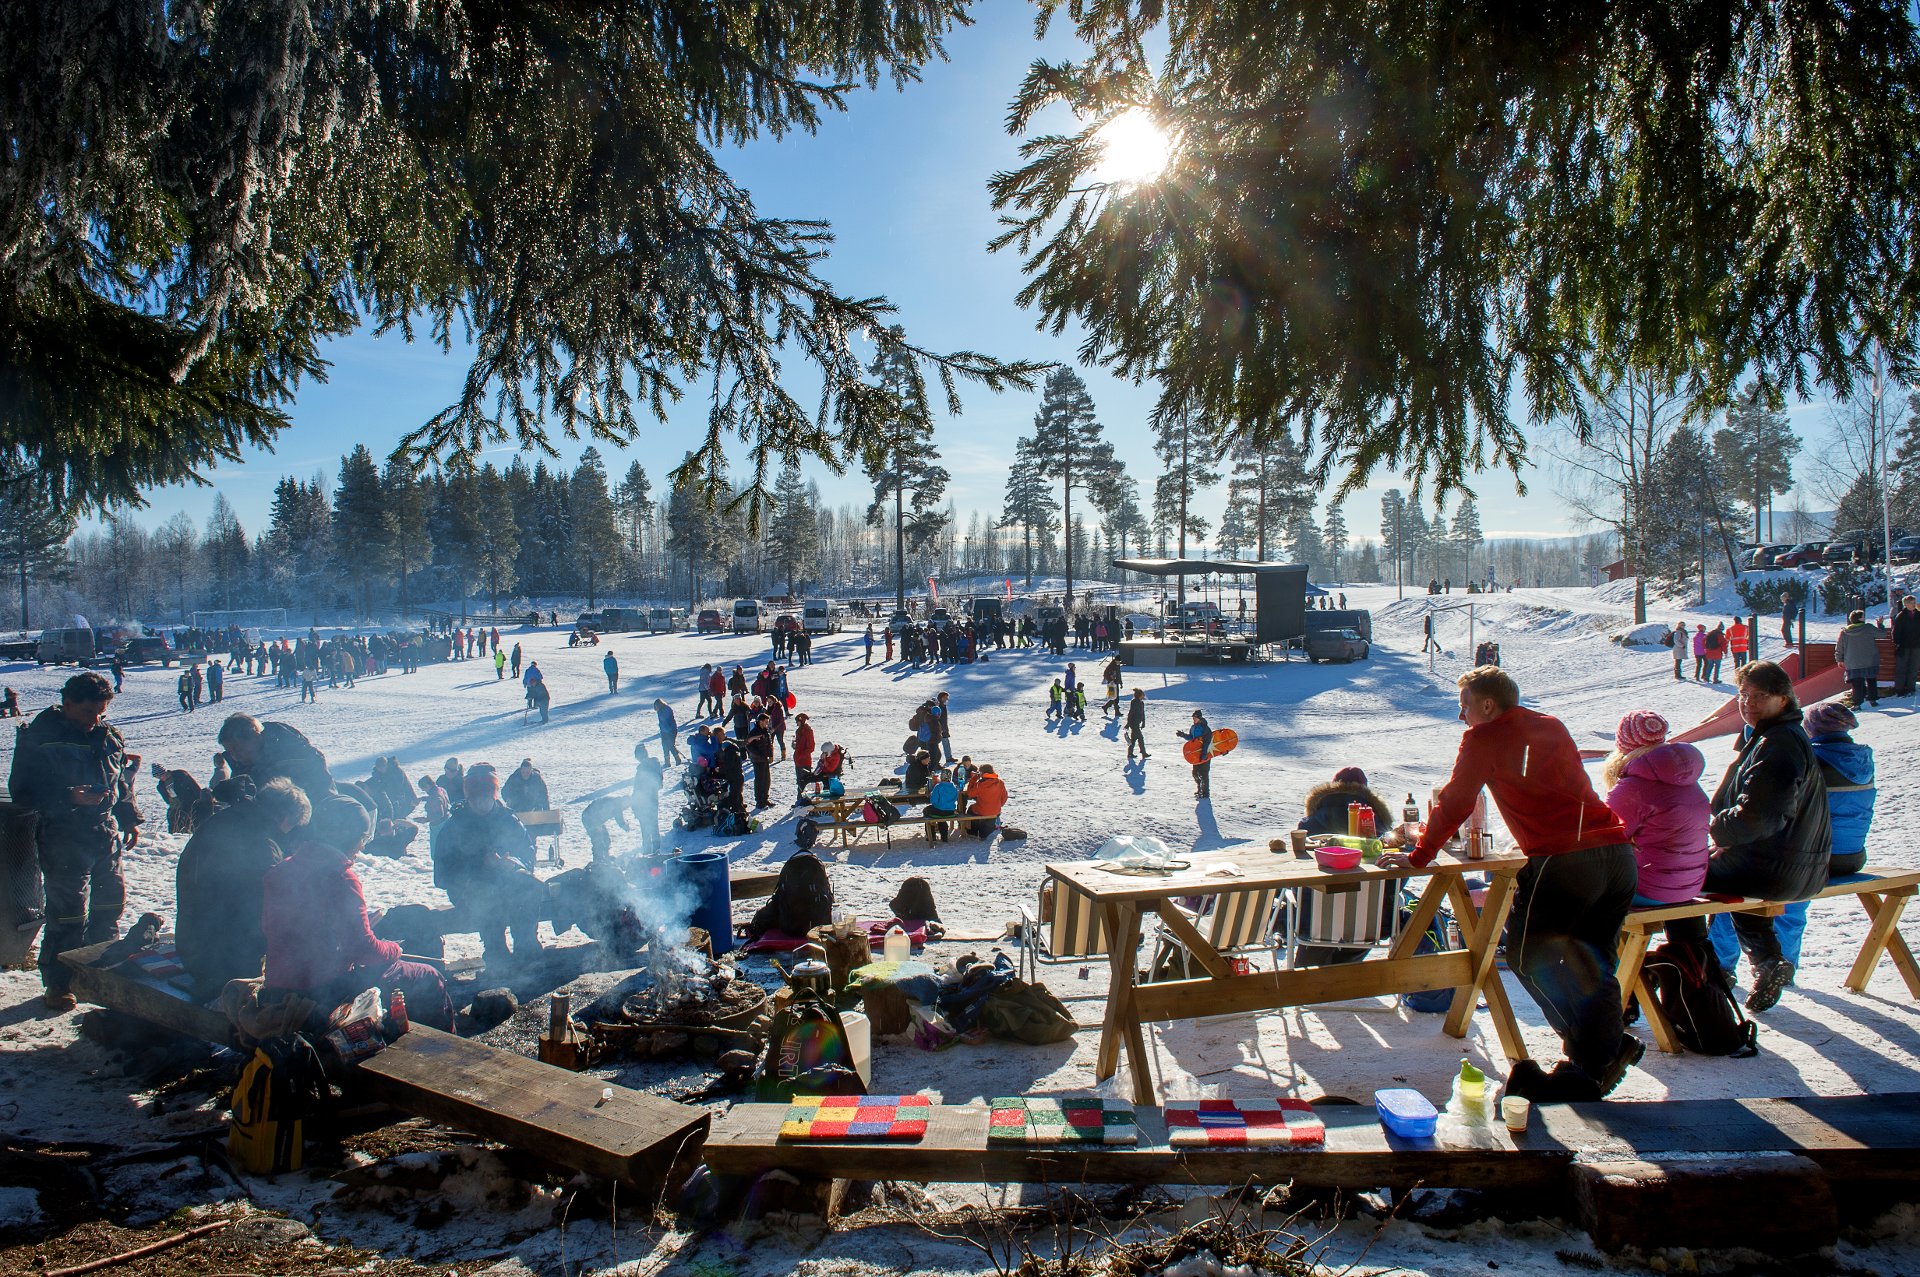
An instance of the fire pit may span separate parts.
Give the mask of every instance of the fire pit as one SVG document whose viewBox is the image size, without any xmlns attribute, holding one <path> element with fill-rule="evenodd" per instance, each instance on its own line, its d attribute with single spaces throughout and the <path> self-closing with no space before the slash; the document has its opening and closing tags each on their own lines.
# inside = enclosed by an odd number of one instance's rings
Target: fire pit
<svg viewBox="0 0 1920 1277">
<path fill-rule="evenodd" d="M 665 951 L 646 968 L 602 996 L 581 1017 L 598 1056 L 617 1055 L 648 1059 L 674 1058 L 685 1054 L 709 1059 L 732 1049 L 758 1050 L 765 1044 L 764 1016 L 770 1001 L 767 991 L 740 975 L 731 963 L 711 960 L 698 951 L 681 948 Z"/>
</svg>

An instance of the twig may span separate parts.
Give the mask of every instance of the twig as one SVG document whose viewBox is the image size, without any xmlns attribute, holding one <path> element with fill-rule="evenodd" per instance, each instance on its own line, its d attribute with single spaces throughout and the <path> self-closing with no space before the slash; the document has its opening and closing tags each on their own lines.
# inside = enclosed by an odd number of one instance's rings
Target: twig
<svg viewBox="0 0 1920 1277">
<path fill-rule="evenodd" d="M 47 1271 L 43 1277 L 74 1277 L 162 1251 L 194 1239 L 231 1226 L 234 1221 L 229 1219 L 200 1226 L 151 1244 L 77 1265 Z"/>
</svg>

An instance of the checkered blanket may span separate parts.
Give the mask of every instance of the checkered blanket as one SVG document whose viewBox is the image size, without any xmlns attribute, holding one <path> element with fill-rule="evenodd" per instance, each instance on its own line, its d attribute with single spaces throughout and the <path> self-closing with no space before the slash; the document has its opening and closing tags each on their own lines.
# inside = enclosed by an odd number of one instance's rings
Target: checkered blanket
<svg viewBox="0 0 1920 1277">
<path fill-rule="evenodd" d="M 988 1134 L 990 1141 L 1025 1143 L 1085 1143 L 1115 1145 L 1138 1142 L 1133 1106 L 1116 1100 L 1093 1098 L 1076 1099 L 1005 1097 L 992 1099 Z"/>
<path fill-rule="evenodd" d="M 924 1138 L 933 1105 L 927 1097 L 916 1095 L 887 1095 L 879 1096 L 798 1096 L 793 1099 L 779 1132 L 782 1139 L 809 1141 L 877 1140 L 912 1141 Z"/>
<path fill-rule="evenodd" d="M 1284 1099 L 1264 1099 L 1172 1101 L 1165 1106 L 1164 1115 L 1171 1146 L 1274 1145 L 1308 1146 L 1325 1144 L 1325 1126 L 1305 1101 Z"/>
</svg>

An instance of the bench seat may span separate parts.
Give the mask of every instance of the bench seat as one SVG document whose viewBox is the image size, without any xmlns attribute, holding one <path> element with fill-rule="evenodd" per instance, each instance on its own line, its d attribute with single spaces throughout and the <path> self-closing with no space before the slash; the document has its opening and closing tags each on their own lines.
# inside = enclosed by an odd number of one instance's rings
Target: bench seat
<svg viewBox="0 0 1920 1277">
<path fill-rule="evenodd" d="M 1920 967 L 1897 928 L 1907 904 L 1920 889 L 1920 870 L 1870 868 L 1834 879 L 1810 898 L 1817 901 L 1850 896 L 1859 900 L 1870 921 L 1866 937 L 1844 984 L 1849 991 L 1863 993 L 1882 956 L 1889 956 L 1913 998 L 1920 1001 Z M 1736 913 L 1777 917 L 1785 911 L 1786 903 L 1731 896 L 1703 896 L 1687 902 L 1638 908 L 1629 912 L 1622 929 L 1618 973 L 1623 1004 L 1636 996 L 1660 1050 L 1677 1054 L 1683 1049 L 1643 974 L 1643 962 L 1653 938 L 1669 921 Z"/>
<path fill-rule="evenodd" d="M 837 836 L 840 847 L 851 847 L 859 834 L 868 831 L 880 831 L 884 834 L 887 847 L 891 850 L 893 830 L 906 826 L 919 826 L 920 836 L 931 836 L 931 825 L 936 824 L 967 825 L 983 821 L 993 821 L 1001 818 L 966 814 L 931 816 L 904 813 L 898 818 L 889 822 L 870 822 L 862 820 L 818 820 L 814 822 L 822 837 Z"/>
</svg>

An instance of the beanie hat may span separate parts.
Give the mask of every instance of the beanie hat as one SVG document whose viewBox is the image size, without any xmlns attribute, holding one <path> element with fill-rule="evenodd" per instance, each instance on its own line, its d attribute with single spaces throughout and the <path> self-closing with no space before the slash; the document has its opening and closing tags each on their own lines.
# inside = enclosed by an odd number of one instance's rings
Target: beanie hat
<svg viewBox="0 0 1920 1277">
<path fill-rule="evenodd" d="M 1616 745 L 1623 753 L 1659 745 L 1665 742 L 1669 729 L 1668 721 L 1657 713 L 1649 710 L 1638 710 L 1627 715 L 1621 719 L 1616 732 Z"/>
<path fill-rule="evenodd" d="M 313 806 L 307 829 L 308 835 L 314 840 L 350 856 L 359 851 L 374 833 L 374 823 L 366 808 L 353 798 L 337 794 L 324 798 Z"/>
<path fill-rule="evenodd" d="M 1367 777 L 1363 770 L 1357 767 L 1350 766 L 1340 769 L 1335 773 L 1333 778 L 1336 783 L 1343 784 L 1350 784 L 1365 787 L 1368 783 Z"/>
<path fill-rule="evenodd" d="M 1821 736 L 1850 732 L 1858 726 L 1857 716 L 1844 705 L 1837 702 L 1829 701 L 1816 705 L 1805 713 L 1804 726 L 1810 736 Z"/>
</svg>

